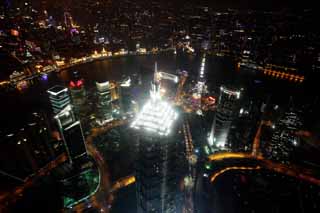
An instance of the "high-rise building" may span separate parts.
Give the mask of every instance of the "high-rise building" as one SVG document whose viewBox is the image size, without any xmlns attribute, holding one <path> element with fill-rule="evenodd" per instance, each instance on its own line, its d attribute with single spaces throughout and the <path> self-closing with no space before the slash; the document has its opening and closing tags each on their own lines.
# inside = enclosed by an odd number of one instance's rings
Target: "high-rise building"
<svg viewBox="0 0 320 213">
<path fill-rule="evenodd" d="M 84 104 L 86 99 L 85 98 L 86 95 L 84 86 L 83 85 L 83 80 L 79 80 L 75 81 L 70 81 L 69 86 L 70 91 L 73 105 L 78 106 L 80 106 Z"/>
<path fill-rule="evenodd" d="M 69 88 L 73 105 L 77 111 L 81 111 L 80 109 L 83 107 L 86 101 L 86 93 L 84 85 L 84 81 L 80 76 L 79 72 L 78 71 L 74 71 L 72 74 L 72 79 L 69 83 Z"/>
<path fill-rule="evenodd" d="M 131 92 L 132 94 L 131 87 L 131 78 L 129 77 L 125 79 L 120 83 L 120 103 L 121 113 L 124 115 L 132 111 L 132 97 Z"/>
<path fill-rule="evenodd" d="M 112 114 L 112 102 L 111 85 L 109 81 L 108 81 L 100 83 L 96 82 L 97 93 L 98 99 L 98 106 L 97 123 L 100 125 L 102 125 L 107 122 L 113 119 Z"/>
<path fill-rule="evenodd" d="M 165 213 L 176 212 L 176 200 L 177 180 L 175 160 L 175 152 L 176 143 L 175 136 L 177 123 L 176 122 L 178 114 L 168 102 L 161 100 L 159 86 L 152 85 L 151 97 L 143 107 L 132 124 L 132 128 L 137 129 L 139 134 L 138 139 L 138 157 L 136 167 L 136 177 L 137 183 L 136 188 L 138 211 L 140 213 L 152 212 Z"/>
<path fill-rule="evenodd" d="M 58 85 L 55 86 L 47 90 L 48 94 L 49 92 L 49 97 L 54 114 L 56 114 L 60 112 L 62 110 L 68 105 L 69 105 L 71 101 L 70 98 L 68 91 L 68 88 Z"/>
<path fill-rule="evenodd" d="M 280 120 L 273 126 L 274 132 L 271 139 L 269 148 L 270 152 L 269 152 L 266 157 L 284 163 L 289 163 L 293 155 L 294 147 L 299 146 L 299 137 L 295 133 L 302 128 L 302 121 L 299 112 L 293 110 L 284 113 Z"/>
<path fill-rule="evenodd" d="M 57 120 L 60 132 L 67 152 L 69 160 L 71 163 L 76 160 L 82 157 L 86 156 L 86 150 L 85 141 L 80 121 L 75 119 L 75 117 L 71 105 L 69 105 L 54 117 Z"/>
<path fill-rule="evenodd" d="M 252 142 L 256 134 L 256 129 L 260 120 L 261 116 L 260 105 L 256 99 L 255 102 L 251 101 L 245 101 L 247 102 L 242 101 L 241 107 L 237 114 L 237 118 L 233 120 L 230 129 L 226 145 L 230 151 L 235 152 L 248 152 L 252 150 Z"/>
<path fill-rule="evenodd" d="M 220 89 L 220 94 L 217 109 L 214 118 L 212 127 L 209 138 L 209 145 L 220 149 L 226 149 L 225 144 L 226 146 L 227 139 L 231 124 L 233 120 L 237 114 L 238 110 L 238 104 L 240 97 L 240 92 L 239 90 L 235 90 L 229 89 L 225 86 L 221 86 Z"/>
</svg>

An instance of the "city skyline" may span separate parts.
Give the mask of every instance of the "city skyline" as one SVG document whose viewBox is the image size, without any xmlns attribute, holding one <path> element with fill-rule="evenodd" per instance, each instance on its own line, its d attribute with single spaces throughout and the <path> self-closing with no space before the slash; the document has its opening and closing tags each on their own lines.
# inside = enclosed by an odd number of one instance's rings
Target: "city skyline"
<svg viewBox="0 0 320 213">
<path fill-rule="evenodd" d="M 320 193 L 319 155 L 320 97 L 317 89 L 320 75 L 320 33 L 317 27 L 318 12 L 310 2 L 268 1 L 260 2 L 251 0 L 199 1 L 127 0 L 35 1 L 6 1 L 7 7 L 0 6 L 0 94 L 0 212 L 85 212 L 133 213 L 154 212 L 158 213 L 287 212 L 320 212 Z"/>
</svg>

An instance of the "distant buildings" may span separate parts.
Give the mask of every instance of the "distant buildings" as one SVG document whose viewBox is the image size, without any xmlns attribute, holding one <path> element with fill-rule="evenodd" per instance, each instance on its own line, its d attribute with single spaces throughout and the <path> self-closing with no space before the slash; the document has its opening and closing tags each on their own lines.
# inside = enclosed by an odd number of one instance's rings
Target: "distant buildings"
<svg viewBox="0 0 320 213">
<path fill-rule="evenodd" d="M 225 144 L 226 146 L 227 139 L 231 124 L 234 118 L 238 112 L 238 110 L 237 110 L 240 97 L 240 91 L 238 90 L 233 90 L 228 88 L 224 86 L 220 86 L 220 93 L 219 100 L 215 116 L 213 122 L 212 127 L 209 138 L 209 145 L 215 147 L 219 149 L 226 149 Z"/>
<path fill-rule="evenodd" d="M 142 109 L 131 126 L 139 132 L 138 143 L 138 158 L 136 163 L 137 197 L 138 213 L 151 212 L 172 213 L 176 212 L 176 198 L 177 182 L 175 158 L 176 151 L 175 150 L 176 144 L 175 129 L 177 117 L 177 113 L 170 104 L 160 99 L 159 86 L 153 85 L 153 88 L 151 92 L 151 97 Z"/>
</svg>

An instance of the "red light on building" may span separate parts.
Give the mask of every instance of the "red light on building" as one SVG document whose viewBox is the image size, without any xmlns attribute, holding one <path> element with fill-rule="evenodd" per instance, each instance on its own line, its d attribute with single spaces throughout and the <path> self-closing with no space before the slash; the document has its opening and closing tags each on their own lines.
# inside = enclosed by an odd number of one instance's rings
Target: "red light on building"
<svg viewBox="0 0 320 213">
<path fill-rule="evenodd" d="M 70 81 L 69 85 L 72 89 L 73 88 L 76 86 L 74 82 L 72 81 Z"/>
<path fill-rule="evenodd" d="M 12 36 L 18 37 L 19 35 L 19 31 L 15 30 L 16 29 L 11 29 L 11 32 L 10 32 Z"/>
<path fill-rule="evenodd" d="M 79 88 L 83 86 L 83 80 L 77 80 L 76 82 L 72 81 L 70 81 L 69 86 L 71 88 Z"/>
<path fill-rule="evenodd" d="M 76 87 L 81 87 L 83 84 L 83 80 L 78 80 L 76 85 L 78 86 Z"/>
<path fill-rule="evenodd" d="M 208 97 L 208 102 L 211 104 L 215 104 L 216 102 L 216 98 L 215 98 L 211 96 Z"/>
</svg>

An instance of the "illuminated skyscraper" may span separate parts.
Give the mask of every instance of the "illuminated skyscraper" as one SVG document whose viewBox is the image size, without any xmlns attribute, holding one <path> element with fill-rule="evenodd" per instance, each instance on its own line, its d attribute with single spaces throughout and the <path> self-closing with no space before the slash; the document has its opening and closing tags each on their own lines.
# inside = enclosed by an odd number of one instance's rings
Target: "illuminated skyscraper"
<svg viewBox="0 0 320 213">
<path fill-rule="evenodd" d="M 68 105 L 70 104 L 70 97 L 68 92 L 68 88 L 58 85 L 55 86 L 47 90 L 48 94 L 49 92 L 49 97 L 54 114 L 56 114 L 58 113 Z"/>
<path fill-rule="evenodd" d="M 274 130 L 269 146 L 271 152 L 267 154 L 267 158 L 269 158 L 284 163 L 288 163 L 291 159 L 293 155 L 294 147 L 299 146 L 300 142 L 300 138 L 295 133 L 301 129 L 303 123 L 299 112 L 291 110 L 291 111 L 285 113 L 279 121 L 273 126 Z"/>
<path fill-rule="evenodd" d="M 138 212 L 141 213 L 153 212 L 164 213 L 172 213 L 176 212 L 176 193 L 177 183 L 175 171 L 176 171 L 175 160 L 175 144 L 176 122 L 178 115 L 172 106 L 167 102 L 161 99 L 159 89 L 159 85 L 152 85 L 151 97 L 143 107 L 132 124 L 132 128 L 137 129 L 139 133 L 138 142 L 138 157 L 136 166 L 137 192 L 137 198 Z"/>
<path fill-rule="evenodd" d="M 131 87 L 131 77 L 127 78 L 123 81 L 120 84 L 120 106 L 122 114 L 124 114 L 124 115 L 132 111 L 132 97 L 131 92 L 132 94 Z"/>
<path fill-rule="evenodd" d="M 73 81 L 72 79 L 69 83 L 69 87 L 71 95 L 73 105 L 77 107 L 79 107 L 85 103 L 86 99 L 86 94 L 84 86 L 84 80 L 80 78 L 79 74 L 76 70 L 74 73 L 73 71 Z"/>
<path fill-rule="evenodd" d="M 54 117 L 57 120 L 60 132 L 67 152 L 69 160 L 71 163 L 76 160 L 82 157 L 86 156 L 86 150 L 85 141 L 80 121 L 75 119 L 75 117 L 71 105 L 69 105 Z"/>
<path fill-rule="evenodd" d="M 220 93 L 219 100 L 216 113 L 214 119 L 212 127 L 209 138 L 209 145 L 218 148 L 222 149 L 226 148 L 225 145 L 226 144 L 228 135 L 232 120 L 233 120 L 237 113 L 238 104 L 240 97 L 240 91 L 236 90 L 232 90 L 227 88 L 221 85 L 220 89 Z"/>
<path fill-rule="evenodd" d="M 97 122 L 99 125 L 103 125 L 106 122 L 112 120 L 112 102 L 111 85 L 109 81 L 108 81 L 100 83 L 96 82 L 97 93 L 98 97 L 98 109 Z"/>
</svg>

